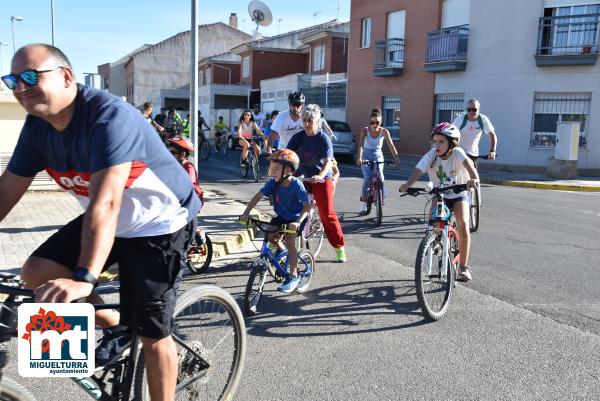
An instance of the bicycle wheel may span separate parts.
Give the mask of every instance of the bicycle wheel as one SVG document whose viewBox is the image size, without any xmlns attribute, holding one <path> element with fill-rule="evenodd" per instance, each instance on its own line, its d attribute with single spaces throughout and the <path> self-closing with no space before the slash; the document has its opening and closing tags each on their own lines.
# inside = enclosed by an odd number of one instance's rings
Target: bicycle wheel
<svg viewBox="0 0 600 401">
<path fill-rule="evenodd" d="M 210 147 L 209 141 L 205 139 L 201 141 L 200 146 L 200 155 L 201 159 L 206 160 L 210 157 L 211 150 Z"/>
<path fill-rule="evenodd" d="M 244 299 L 244 312 L 246 316 L 254 316 L 257 312 L 258 305 L 262 297 L 262 295 L 267 276 L 267 267 L 268 263 L 264 259 L 259 257 L 254 260 L 253 264 L 246 287 Z"/>
<path fill-rule="evenodd" d="M 243 163 L 243 151 L 240 155 L 240 172 L 243 178 L 246 178 L 248 174 L 250 160 L 247 161 L 247 163 Z"/>
<path fill-rule="evenodd" d="M 382 222 L 382 218 L 383 198 L 383 189 L 382 185 L 378 185 L 376 191 L 376 223 L 378 227 L 381 226 Z"/>
<path fill-rule="evenodd" d="M 209 236 L 206 234 L 203 242 L 200 233 L 196 232 L 195 238 L 187 252 L 187 266 L 193 274 L 198 274 L 206 272 L 208 269 L 212 260 L 213 254 L 213 249 L 212 242 Z"/>
<path fill-rule="evenodd" d="M 221 152 L 223 155 L 227 155 L 229 148 L 229 146 L 227 144 L 225 138 L 224 140 L 222 135 L 221 139 L 222 138 L 220 142 L 221 142 Z"/>
<path fill-rule="evenodd" d="M 305 239 L 306 247 L 312 254 L 315 260 L 319 254 L 323 244 L 324 236 L 324 228 L 317 209 L 315 208 L 313 211 L 310 222 L 310 225 Z"/>
<path fill-rule="evenodd" d="M 244 364 L 246 349 L 246 330 L 242 314 L 233 297 L 223 289 L 210 285 L 201 285 L 186 291 L 178 298 L 173 320 L 174 325 L 173 334 L 179 338 L 176 342 L 178 357 L 178 373 L 175 400 L 231 400 L 240 380 Z M 140 352 L 139 361 L 136 367 L 134 393 L 137 400 L 150 401 L 143 352 Z M 211 367 L 202 370 L 199 357 L 205 360 Z"/>
<path fill-rule="evenodd" d="M 435 321 L 439 320 L 446 313 L 451 299 L 454 279 L 453 268 L 449 259 L 445 270 L 442 268 L 443 254 L 443 248 L 441 242 L 441 236 L 434 232 L 430 232 L 422 240 L 417 253 L 415 268 L 415 281 L 417 298 L 421 309 L 424 315 L 428 318 Z"/>
<path fill-rule="evenodd" d="M 255 182 L 258 182 L 260 178 L 260 165 L 259 160 L 253 152 L 251 156 L 251 161 L 254 179 Z"/>
<path fill-rule="evenodd" d="M 0 383 L 0 401 L 35 401 L 35 397 L 23 386 L 10 378 L 6 376 L 2 376 Z"/>
<path fill-rule="evenodd" d="M 315 266 L 315 261 L 312 254 L 305 250 L 301 250 L 298 255 L 298 274 L 301 278 L 301 281 L 295 292 L 302 293 L 306 292 L 309 288 L 314 274 Z"/>
<path fill-rule="evenodd" d="M 480 223 L 480 188 L 476 188 L 475 190 L 469 192 L 469 196 L 470 203 L 469 205 L 470 209 L 469 218 L 470 216 L 469 222 L 469 226 L 471 234 L 472 233 L 477 231 Z"/>
</svg>

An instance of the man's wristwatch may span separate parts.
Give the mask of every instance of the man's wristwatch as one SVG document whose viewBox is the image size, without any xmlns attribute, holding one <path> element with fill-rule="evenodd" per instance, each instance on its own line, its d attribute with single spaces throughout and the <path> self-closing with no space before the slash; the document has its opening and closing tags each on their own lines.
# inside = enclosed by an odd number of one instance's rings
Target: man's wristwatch
<svg viewBox="0 0 600 401">
<path fill-rule="evenodd" d="M 89 283 L 95 286 L 97 286 L 98 282 L 98 278 L 89 272 L 88 269 L 81 267 L 77 267 L 77 268 L 73 270 L 73 273 L 72 278 L 74 281 L 85 282 Z"/>
</svg>

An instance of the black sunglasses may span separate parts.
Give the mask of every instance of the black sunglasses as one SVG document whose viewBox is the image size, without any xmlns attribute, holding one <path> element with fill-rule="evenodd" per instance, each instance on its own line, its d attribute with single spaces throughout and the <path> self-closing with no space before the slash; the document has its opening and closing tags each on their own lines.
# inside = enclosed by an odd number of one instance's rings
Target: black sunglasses
<svg viewBox="0 0 600 401">
<path fill-rule="evenodd" d="M 380 122 L 376 120 L 372 120 L 371 122 L 370 120 L 370 125 L 378 125 L 382 124 Z"/>
<path fill-rule="evenodd" d="M 39 81 L 39 75 L 43 73 L 49 72 L 64 68 L 65 67 L 60 66 L 53 69 L 43 70 L 26 70 L 18 74 L 11 74 L 2 76 L 2 80 L 9 89 L 14 91 L 18 85 L 18 81 L 20 80 L 26 85 L 31 86 L 36 85 Z"/>
<path fill-rule="evenodd" d="M 467 108 L 466 111 L 469 112 L 476 112 L 479 110 L 476 108 Z"/>
</svg>

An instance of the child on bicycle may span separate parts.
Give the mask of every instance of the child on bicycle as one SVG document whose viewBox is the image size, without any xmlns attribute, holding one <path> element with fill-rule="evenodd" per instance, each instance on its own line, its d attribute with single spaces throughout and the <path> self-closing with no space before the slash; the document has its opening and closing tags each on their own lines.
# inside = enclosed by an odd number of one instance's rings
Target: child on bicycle
<svg viewBox="0 0 600 401">
<path fill-rule="evenodd" d="M 292 175 L 299 165 L 299 159 L 296 153 L 288 149 L 281 149 L 272 154 L 269 171 L 270 180 L 264 186 L 250 201 L 240 218 L 241 221 L 247 221 L 250 212 L 264 196 L 272 196 L 274 200 L 274 208 L 276 215 L 270 222 L 273 226 L 279 226 L 287 224 L 289 230 L 300 232 L 306 223 L 311 206 L 308 195 L 302 182 Z M 288 257 L 290 269 L 290 275 L 277 289 L 283 293 L 292 293 L 300 283 L 300 278 L 298 274 L 298 253 L 295 242 L 296 235 L 286 233 L 285 242 L 288 252 Z M 280 247 L 276 232 L 269 234 L 269 242 Z"/>
<path fill-rule="evenodd" d="M 176 135 L 167 139 L 166 141 L 168 149 L 179 162 L 188 174 L 192 182 L 194 190 L 200 199 L 202 205 L 204 204 L 203 191 L 198 182 L 198 176 L 194 164 L 187 160 L 190 154 L 194 149 L 192 144 L 180 135 Z"/>
<path fill-rule="evenodd" d="M 476 187 L 479 182 L 479 176 L 472 162 L 467 156 L 462 148 L 458 147 L 460 139 L 460 132 L 457 127 L 447 122 L 442 122 L 434 127 L 431 134 L 434 147 L 424 155 L 405 184 L 400 187 L 400 192 L 406 192 L 419 178 L 423 174 L 427 172 L 434 187 L 442 187 L 461 184 L 466 184 L 470 188 Z M 444 195 L 445 202 L 454 214 L 460 239 L 459 244 L 459 251 L 460 257 L 457 277 L 457 281 L 469 281 L 473 278 L 468 263 L 470 246 L 469 217 L 469 201 L 467 191 L 457 193 L 451 192 Z"/>
</svg>

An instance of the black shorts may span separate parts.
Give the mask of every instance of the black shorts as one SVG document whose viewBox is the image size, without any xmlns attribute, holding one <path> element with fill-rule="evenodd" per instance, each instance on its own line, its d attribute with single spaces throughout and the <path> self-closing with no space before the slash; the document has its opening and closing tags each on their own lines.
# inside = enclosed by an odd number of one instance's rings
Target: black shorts
<svg viewBox="0 0 600 401">
<path fill-rule="evenodd" d="M 291 223 L 297 222 L 297 220 L 288 220 L 276 215 L 276 216 L 272 218 L 269 224 L 275 226 L 287 225 Z M 302 222 L 299 227 L 298 232 L 302 232 L 308 220 L 307 216 Z"/>
<path fill-rule="evenodd" d="M 116 262 L 119 264 L 120 286 L 120 323 L 129 327 L 138 334 L 144 337 L 158 339 L 165 338 L 171 334 L 172 322 L 180 276 L 181 262 L 188 245 L 192 228 L 192 222 L 188 225 L 171 234 L 133 238 L 116 238 L 109 256 L 103 270 Z M 76 268 L 80 254 L 82 225 L 84 215 L 82 214 L 58 230 L 33 252 L 32 256 L 48 259 L 60 264 L 72 270 Z"/>
</svg>

